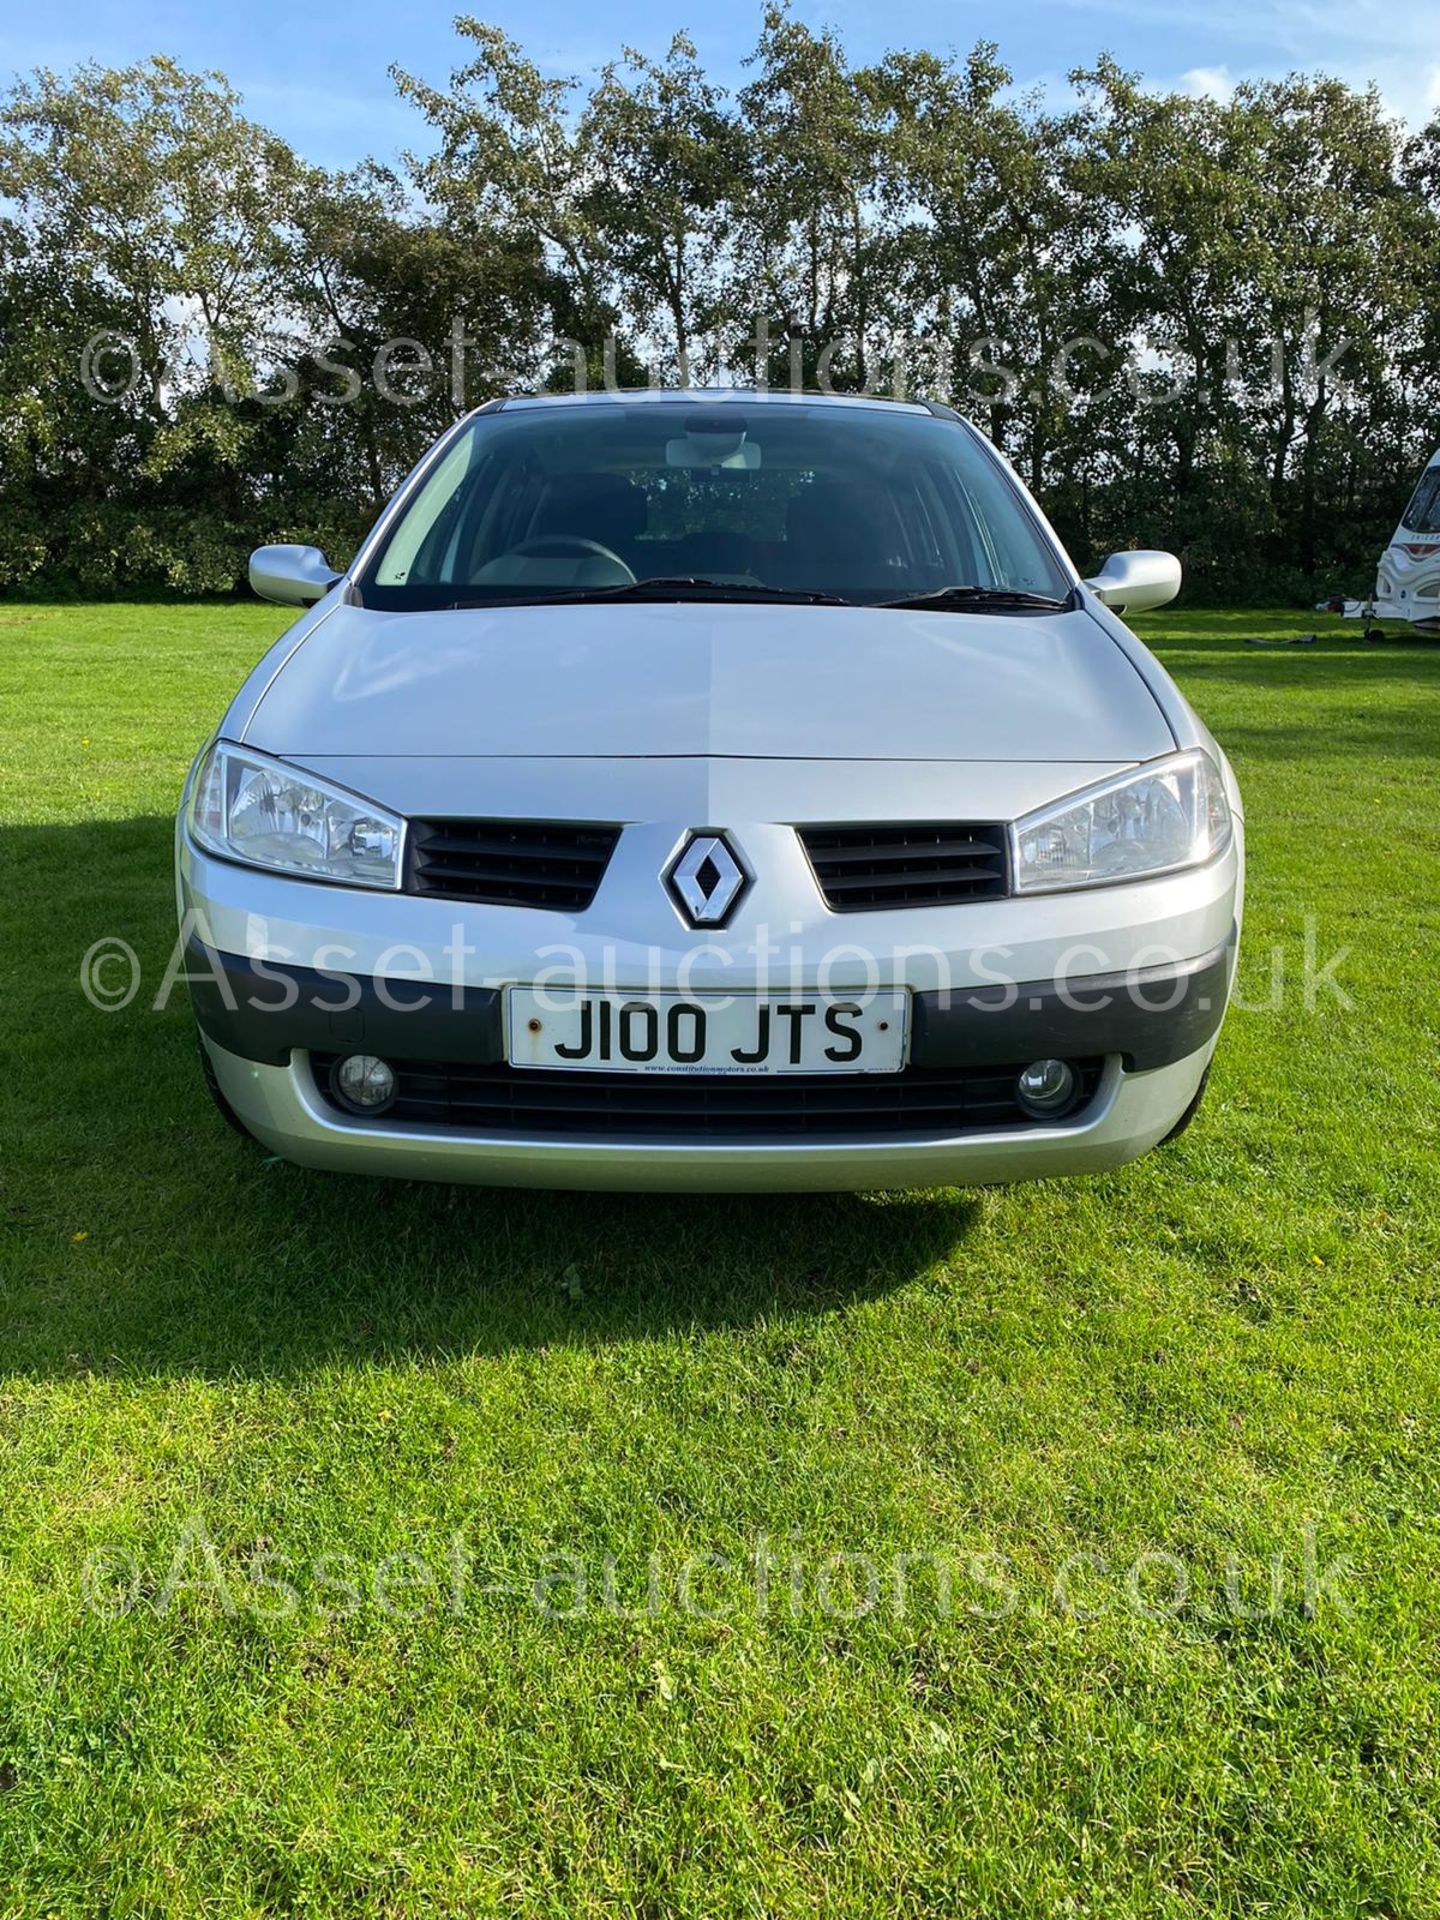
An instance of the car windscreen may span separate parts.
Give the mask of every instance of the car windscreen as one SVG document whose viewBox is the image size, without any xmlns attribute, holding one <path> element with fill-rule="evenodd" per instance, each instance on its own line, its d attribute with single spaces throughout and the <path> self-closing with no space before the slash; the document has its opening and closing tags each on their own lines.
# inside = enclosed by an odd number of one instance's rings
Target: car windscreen
<svg viewBox="0 0 1440 1920">
<path fill-rule="evenodd" d="M 1425 534 L 1440 534 L 1440 465 L 1429 469 L 1423 474 L 1402 519 L 1402 526 L 1408 531 Z"/>
<path fill-rule="evenodd" d="M 728 401 L 705 404 L 624 402 L 522 406 L 475 416 L 432 463 L 355 583 L 365 605 L 406 610 L 541 599 L 660 580 L 743 594 L 821 594 L 866 604 L 924 594 L 960 583 L 1064 598 L 1071 587 L 1023 493 L 977 435 L 956 421 L 898 407 Z"/>
</svg>

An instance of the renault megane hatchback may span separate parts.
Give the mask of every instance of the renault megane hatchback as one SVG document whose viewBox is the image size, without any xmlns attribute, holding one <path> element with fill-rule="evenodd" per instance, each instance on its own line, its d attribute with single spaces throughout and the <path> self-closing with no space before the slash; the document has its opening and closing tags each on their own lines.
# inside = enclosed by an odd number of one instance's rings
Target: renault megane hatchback
<svg viewBox="0 0 1440 1920">
<path fill-rule="evenodd" d="M 1240 800 L 1223 754 L 1155 659 L 1116 616 L 1172 598 L 1180 570 L 1168 554 L 1124 552 L 1084 583 L 1012 471 L 976 429 L 940 405 L 728 391 L 514 399 L 483 406 L 448 432 L 409 478 L 343 575 L 312 548 L 264 547 L 250 561 L 259 594 L 308 608 L 248 677 L 186 781 L 178 832 L 178 889 L 203 1066 L 221 1110 L 271 1149 L 315 1167 L 443 1179 L 569 1187 L 838 1188 L 1003 1181 L 1115 1167 L 1176 1132 L 1198 1103 L 1234 973 L 1243 863 Z"/>
</svg>

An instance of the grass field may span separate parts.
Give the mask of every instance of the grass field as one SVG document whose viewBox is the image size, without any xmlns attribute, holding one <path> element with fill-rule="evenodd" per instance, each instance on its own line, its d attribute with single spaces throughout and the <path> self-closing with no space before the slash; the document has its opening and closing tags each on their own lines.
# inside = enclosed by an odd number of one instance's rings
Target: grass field
<svg viewBox="0 0 1440 1920">
<path fill-rule="evenodd" d="M 0 1022 L 0 1914 L 835 1915 L 1414 1915 L 1440 1908 L 1436 1575 L 1440 1544 L 1440 1154 L 1437 1150 L 1440 652 L 1328 635 L 1314 649 L 1257 652 L 1241 635 L 1296 630 L 1293 616 L 1168 614 L 1140 624 L 1233 756 L 1247 800 L 1251 877 L 1241 988 L 1201 1118 L 1182 1142 L 1113 1177 L 1005 1191 L 751 1200 L 556 1197 L 339 1180 L 272 1161 L 225 1131 L 200 1091 L 184 994 L 150 1011 L 171 943 L 170 814 L 189 757 L 284 616 L 258 607 L 0 607 Z M 147 986 L 123 1011 L 96 1012 L 79 991 L 81 956 L 100 935 L 126 939 Z"/>
</svg>

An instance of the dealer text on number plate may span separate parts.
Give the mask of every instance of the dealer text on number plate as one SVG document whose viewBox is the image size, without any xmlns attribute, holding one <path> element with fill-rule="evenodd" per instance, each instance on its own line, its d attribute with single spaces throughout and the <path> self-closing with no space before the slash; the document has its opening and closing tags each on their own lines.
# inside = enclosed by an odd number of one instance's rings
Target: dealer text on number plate
<svg viewBox="0 0 1440 1920">
<path fill-rule="evenodd" d="M 509 1055 L 513 1066 L 556 1069 L 716 1074 L 897 1072 L 904 1064 L 909 995 L 901 992 L 848 996 L 841 992 L 739 993 L 730 996 L 668 992 L 598 992 L 514 987 L 507 990 Z"/>
</svg>

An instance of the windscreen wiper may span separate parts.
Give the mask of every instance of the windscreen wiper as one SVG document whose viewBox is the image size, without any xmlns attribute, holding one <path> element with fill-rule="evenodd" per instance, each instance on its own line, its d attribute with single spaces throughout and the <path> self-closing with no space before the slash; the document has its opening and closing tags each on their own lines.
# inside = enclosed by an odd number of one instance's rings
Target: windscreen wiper
<svg viewBox="0 0 1440 1920">
<path fill-rule="evenodd" d="M 779 588 L 761 583 L 726 581 L 703 576 L 682 576 L 651 576 L 638 580 L 633 587 L 621 592 L 667 592 L 673 590 L 695 590 L 706 594 L 744 599 L 754 598 L 803 604 L 852 605 L 844 596 L 819 590 Z"/>
<path fill-rule="evenodd" d="M 1022 589 L 957 583 L 931 592 L 878 603 L 889 608 L 966 612 L 1025 610 L 1056 612 L 1067 610 L 1072 604 L 1070 596 L 1062 599 Z"/>
<path fill-rule="evenodd" d="M 573 604 L 698 598 L 709 601 L 762 602 L 786 604 L 853 605 L 841 595 L 814 590 L 778 588 L 762 584 L 719 580 L 695 575 L 649 577 L 620 585 L 528 592 L 521 589 L 494 598 L 457 600 L 450 604 L 451 610 L 509 605 Z"/>
</svg>

